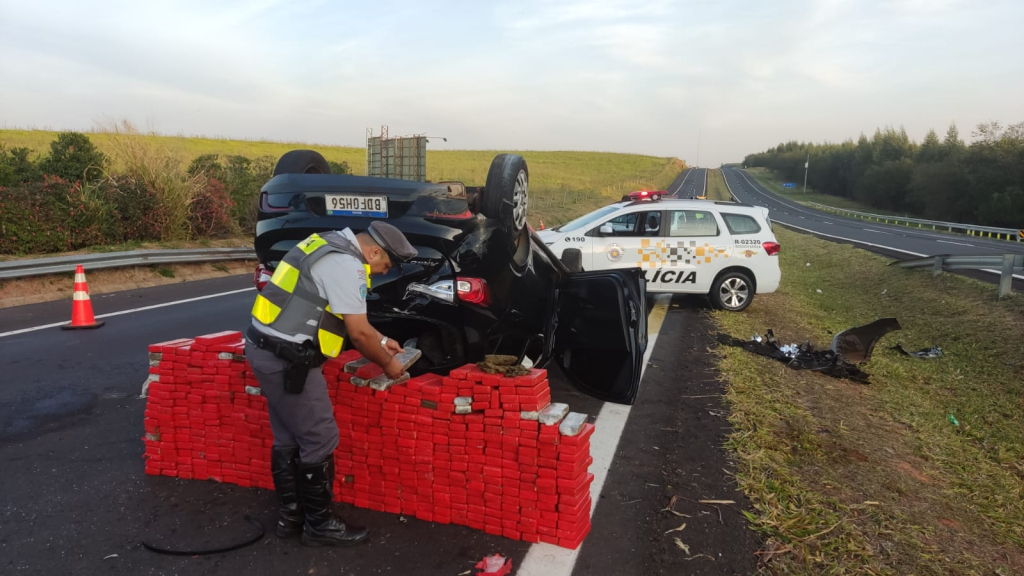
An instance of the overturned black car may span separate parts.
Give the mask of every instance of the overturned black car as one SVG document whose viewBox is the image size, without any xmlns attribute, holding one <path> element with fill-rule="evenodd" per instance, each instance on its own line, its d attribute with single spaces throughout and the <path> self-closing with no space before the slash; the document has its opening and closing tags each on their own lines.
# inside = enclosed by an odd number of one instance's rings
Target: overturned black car
<svg viewBox="0 0 1024 576">
<path fill-rule="evenodd" d="M 254 280 L 261 289 L 284 254 L 311 233 L 348 228 L 360 233 L 375 219 L 383 219 L 399 228 L 419 251 L 416 259 L 373 280 L 367 299 L 369 321 L 384 334 L 422 350 L 423 356 L 411 371 L 442 373 L 493 353 L 515 355 L 541 368 L 553 359 L 571 381 L 584 392 L 603 400 L 632 405 L 637 393 L 647 339 L 645 282 L 639 269 L 571 273 L 526 224 L 529 175 L 525 160 L 519 155 L 501 154 L 493 159 L 484 187 L 468 187 L 460 182 L 426 183 L 394 179 L 330 174 L 326 161 L 315 151 L 295 150 L 283 155 L 260 194 L 255 246 L 260 262 Z"/>
</svg>

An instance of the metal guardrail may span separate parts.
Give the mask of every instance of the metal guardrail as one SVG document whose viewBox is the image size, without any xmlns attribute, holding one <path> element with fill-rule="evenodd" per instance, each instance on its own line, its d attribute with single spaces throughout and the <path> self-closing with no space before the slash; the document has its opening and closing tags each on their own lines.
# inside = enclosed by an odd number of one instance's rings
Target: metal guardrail
<svg viewBox="0 0 1024 576">
<path fill-rule="evenodd" d="M 8 279 L 68 272 L 74 272 L 77 265 L 83 265 L 87 270 L 146 265 L 203 262 L 230 260 L 256 260 L 255 250 L 251 248 L 203 248 L 201 249 L 162 249 L 76 255 L 0 262 L 0 279 Z"/>
<path fill-rule="evenodd" d="M 939 255 L 891 262 L 889 266 L 895 264 L 902 268 L 926 268 L 931 267 L 935 276 L 945 270 L 977 269 L 982 270 L 998 270 L 1000 274 L 999 289 L 999 297 L 1001 298 L 1011 293 L 1012 289 L 1012 282 L 1015 272 L 1024 271 L 1024 254 L 1006 254 L 989 256 L 973 255 Z"/>
<path fill-rule="evenodd" d="M 1009 240 L 1019 242 L 1024 241 L 1024 230 L 981 226 L 969 224 L 946 222 L 887 215 L 872 214 L 828 206 L 808 201 L 806 204 L 823 211 L 891 224 L 913 226 L 920 228 L 929 227 L 934 230 L 945 229 L 951 232 L 958 231 L 968 235 L 975 236 Z"/>
</svg>

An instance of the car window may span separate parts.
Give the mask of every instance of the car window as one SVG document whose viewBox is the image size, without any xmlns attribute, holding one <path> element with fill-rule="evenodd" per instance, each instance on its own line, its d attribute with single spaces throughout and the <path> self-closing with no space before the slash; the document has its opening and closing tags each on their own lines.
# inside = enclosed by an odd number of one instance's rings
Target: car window
<svg viewBox="0 0 1024 576">
<path fill-rule="evenodd" d="M 637 235 L 647 237 L 652 237 L 661 236 L 661 211 L 651 211 L 647 212 L 639 213 L 642 224 Z"/>
<path fill-rule="evenodd" d="M 563 225 L 557 228 L 556 231 L 561 232 L 567 232 L 576 230 L 587 227 L 591 224 L 599 221 L 619 210 L 622 207 L 619 205 L 610 205 L 582 216 Z"/>
<path fill-rule="evenodd" d="M 679 210 L 670 212 L 670 223 L 669 236 L 677 237 L 719 236 L 719 229 L 717 223 L 712 213 L 707 211 L 687 210 Z"/>
<path fill-rule="evenodd" d="M 721 214 L 730 233 L 735 235 L 746 234 L 752 234 L 760 232 L 761 228 L 755 219 L 747 215 L 728 213 L 723 212 Z"/>
</svg>

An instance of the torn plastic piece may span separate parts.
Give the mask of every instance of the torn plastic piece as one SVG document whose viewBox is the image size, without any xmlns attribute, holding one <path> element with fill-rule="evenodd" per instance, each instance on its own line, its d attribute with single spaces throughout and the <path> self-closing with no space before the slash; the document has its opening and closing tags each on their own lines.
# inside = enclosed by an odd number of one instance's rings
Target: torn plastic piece
<svg viewBox="0 0 1024 576">
<path fill-rule="evenodd" d="M 477 576 L 490 575 L 506 576 L 510 574 L 512 569 L 512 565 L 511 560 L 500 554 L 492 554 L 484 558 L 473 567 L 478 568 Z"/>
<path fill-rule="evenodd" d="M 370 360 L 362 356 L 361 358 L 351 361 L 345 364 L 344 368 L 344 372 L 354 374 L 358 371 L 358 369 L 370 363 Z"/>
<path fill-rule="evenodd" d="M 161 437 L 161 433 L 146 433 L 144 436 L 144 440 L 149 441 L 160 441 Z"/>
<path fill-rule="evenodd" d="M 952 414 L 948 414 L 947 417 L 948 421 L 955 426 L 959 428 L 960 424 L 956 417 Z"/>
<path fill-rule="evenodd" d="M 751 340 L 759 343 L 763 341 L 763 339 L 761 335 L 756 333 L 752 336 Z"/>
<path fill-rule="evenodd" d="M 368 382 L 369 387 L 375 390 L 382 391 L 388 390 L 391 386 L 404 383 L 410 379 L 409 373 L 405 372 L 397 379 L 393 380 L 382 374 L 371 379 Z"/>
<path fill-rule="evenodd" d="M 148 393 L 149 384 L 152 382 L 159 382 L 159 375 L 150 374 L 144 383 L 143 382 L 142 388 L 140 393 L 140 397 L 143 398 L 147 397 Z"/>
<path fill-rule="evenodd" d="M 559 432 L 565 436 L 574 436 L 578 434 L 587 421 L 587 415 L 582 413 L 570 412 L 562 421 L 559 427 Z"/>
<path fill-rule="evenodd" d="M 897 351 L 903 355 L 910 356 L 921 359 L 931 359 L 943 357 L 944 355 L 941 347 L 937 347 L 923 348 L 923 349 L 911 352 L 905 349 L 900 342 L 897 342 L 893 349 Z"/>
<path fill-rule="evenodd" d="M 150 352 L 148 356 L 150 361 L 155 361 L 159 362 L 162 358 L 162 353 L 158 353 Z"/>
<path fill-rule="evenodd" d="M 847 362 L 862 363 L 869 361 L 874 347 L 878 340 L 890 332 L 902 329 L 896 318 L 882 318 L 868 324 L 848 329 L 836 334 L 832 343 L 832 350 Z"/>
<path fill-rule="evenodd" d="M 553 403 L 548 406 L 539 412 L 538 419 L 542 425 L 554 425 L 559 423 L 569 412 L 569 408 L 567 404 L 561 403 Z"/>
<path fill-rule="evenodd" d="M 251 386 L 245 386 L 245 391 L 247 394 L 254 395 L 262 395 L 261 389 L 259 387 Z"/>
</svg>

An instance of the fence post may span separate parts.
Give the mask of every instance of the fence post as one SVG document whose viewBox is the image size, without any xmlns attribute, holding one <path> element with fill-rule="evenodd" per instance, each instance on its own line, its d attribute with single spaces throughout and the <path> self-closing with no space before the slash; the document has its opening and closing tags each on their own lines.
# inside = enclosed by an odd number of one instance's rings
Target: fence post
<svg viewBox="0 0 1024 576">
<path fill-rule="evenodd" d="M 939 275 L 943 270 L 944 256 L 940 255 L 935 256 L 933 271 L 933 277 Z"/>
<path fill-rule="evenodd" d="M 1012 292 L 1013 269 L 1014 261 L 1014 255 L 1010 254 L 1004 254 L 999 286 L 999 292 L 998 297 L 1002 298 L 1008 295 Z"/>
</svg>

